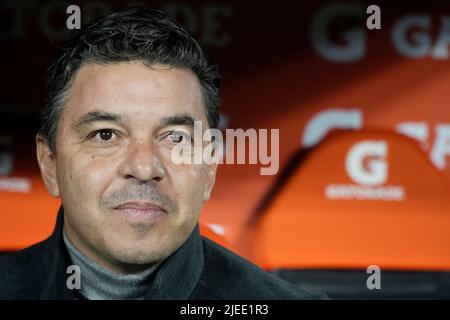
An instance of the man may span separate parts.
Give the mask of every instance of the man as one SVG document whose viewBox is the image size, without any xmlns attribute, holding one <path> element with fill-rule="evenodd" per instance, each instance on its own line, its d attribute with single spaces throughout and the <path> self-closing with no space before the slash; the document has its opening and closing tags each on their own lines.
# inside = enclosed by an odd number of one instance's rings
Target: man
<svg viewBox="0 0 450 320">
<path fill-rule="evenodd" d="M 54 233 L 46 240 L 25 250 L 0 258 L 0 298 L 5 299 L 293 299 L 322 297 L 271 276 L 252 264 L 199 235 L 198 220 L 203 203 L 209 199 L 215 180 L 217 163 L 174 164 L 172 150 L 181 144 L 192 144 L 194 121 L 201 121 L 205 129 L 218 127 L 218 74 L 215 67 L 209 64 L 200 46 L 186 31 L 163 12 L 138 8 L 131 8 L 111 15 L 81 30 L 49 70 L 47 99 L 43 114 L 43 125 L 36 137 L 38 163 L 46 187 L 51 196 L 61 198 L 62 203 Z M 70 280 L 71 270 L 79 271 L 81 282 L 78 286 Z"/>
</svg>

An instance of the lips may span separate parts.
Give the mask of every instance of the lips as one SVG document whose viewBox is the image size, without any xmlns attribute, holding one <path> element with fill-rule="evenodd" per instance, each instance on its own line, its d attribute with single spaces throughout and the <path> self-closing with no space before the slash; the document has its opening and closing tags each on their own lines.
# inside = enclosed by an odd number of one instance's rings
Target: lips
<svg viewBox="0 0 450 320">
<path fill-rule="evenodd" d="M 119 205 L 114 209 L 121 210 L 129 209 L 134 210 L 152 210 L 165 211 L 163 208 L 157 205 L 151 203 L 145 202 L 129 202 Z"/>
<path fill-rule="evenodd" d="M 122 217 L 135 220 L 137 219 L 142 221 L 143 220 L 151 222 L 155 222 L 167 214 L 166 210 L 159 206 L 151 203 L 145 202 L 128 202 L 120 205 L 115 208 L 115 209 Z"/>
</svg>

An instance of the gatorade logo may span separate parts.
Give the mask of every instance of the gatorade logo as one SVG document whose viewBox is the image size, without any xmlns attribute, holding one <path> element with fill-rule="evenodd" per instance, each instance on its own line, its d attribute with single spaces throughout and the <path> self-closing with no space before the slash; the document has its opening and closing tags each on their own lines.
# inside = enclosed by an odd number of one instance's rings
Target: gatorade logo
<svg viewBox="0 0 450 320">
<path fill-rule="evenodd" d="M 388 171 L 388 164 L 386 159 L 388 150 L 387 143 L 383 141 L 363 141 L 354 145 L 347 154 L 345 166 L 346 165 L 347 173 L 352 180 L 357 183 L 363 185 L 371 186 L 383 184 L 387 181 Z"/>
<path fill-rule="evenodd" d="M 345 160 L 345 169 L 347 174 L 354 184 L 331 184 L 325 187 L 325 196 L 331 200 L 361 200 L 402 201 L 405 199 L 405 192 L 403 187 L 397 186 L 385 185 L 388 180 L 389 166 L 387 158 L 388 154 L 388 145 L 386 141 L 365 140 L 357 143 L 352 146 L 347 153 Z"/>
</svg>

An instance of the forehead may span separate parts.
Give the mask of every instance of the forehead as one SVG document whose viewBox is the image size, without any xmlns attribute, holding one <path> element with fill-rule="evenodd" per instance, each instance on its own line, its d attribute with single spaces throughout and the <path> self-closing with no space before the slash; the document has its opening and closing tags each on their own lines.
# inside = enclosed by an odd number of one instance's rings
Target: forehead
<svg viewBox="0 0 450 320">
<path fill-rule="evenodd" d="M 64 119 L 71 121 L 75 121 L 81 116 L 89 112 L 96 111 L 110 112 L 125 115 L 127 119 L 142 121 L 156 121 L 161 118 L 177 114 L 192 114 L 201 120 L 206 120 L 203 102 L 201 86 L 196 75 L 190 69 L 168 67 L 163 65 L 146 66 L 139 62 L 122 62 L 113 64 L 88 64 L 81 67 L 75 76 L 70 90 L 66 107 L 64 111 Z"/>
</svg>

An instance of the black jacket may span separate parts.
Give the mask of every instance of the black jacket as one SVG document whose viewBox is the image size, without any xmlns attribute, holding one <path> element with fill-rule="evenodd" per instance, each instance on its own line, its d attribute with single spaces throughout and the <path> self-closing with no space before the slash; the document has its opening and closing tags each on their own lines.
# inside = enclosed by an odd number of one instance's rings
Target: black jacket
<svg viewBox="0 0 450 320">
<path fill-rule="evenodd" d="M 146 295 L 145 299 L 311 299 L 326 298 L 325 295 L 308 291 L 268 274 L 256 266 L 206 238 L 200 236 L 197 226 L 194 231 L 183 245 L 161 264 L 154 276 L 152 288 Z M 0 257 L 0 299 L 76 299 L 78 295 L 67 288 L 67 268 L 71 263 L 62 235 L 63 223 L 63 208 L 61 207 L 54 232 L 48 239 L 21 251 L 5 255 Z"/>
</svg>

